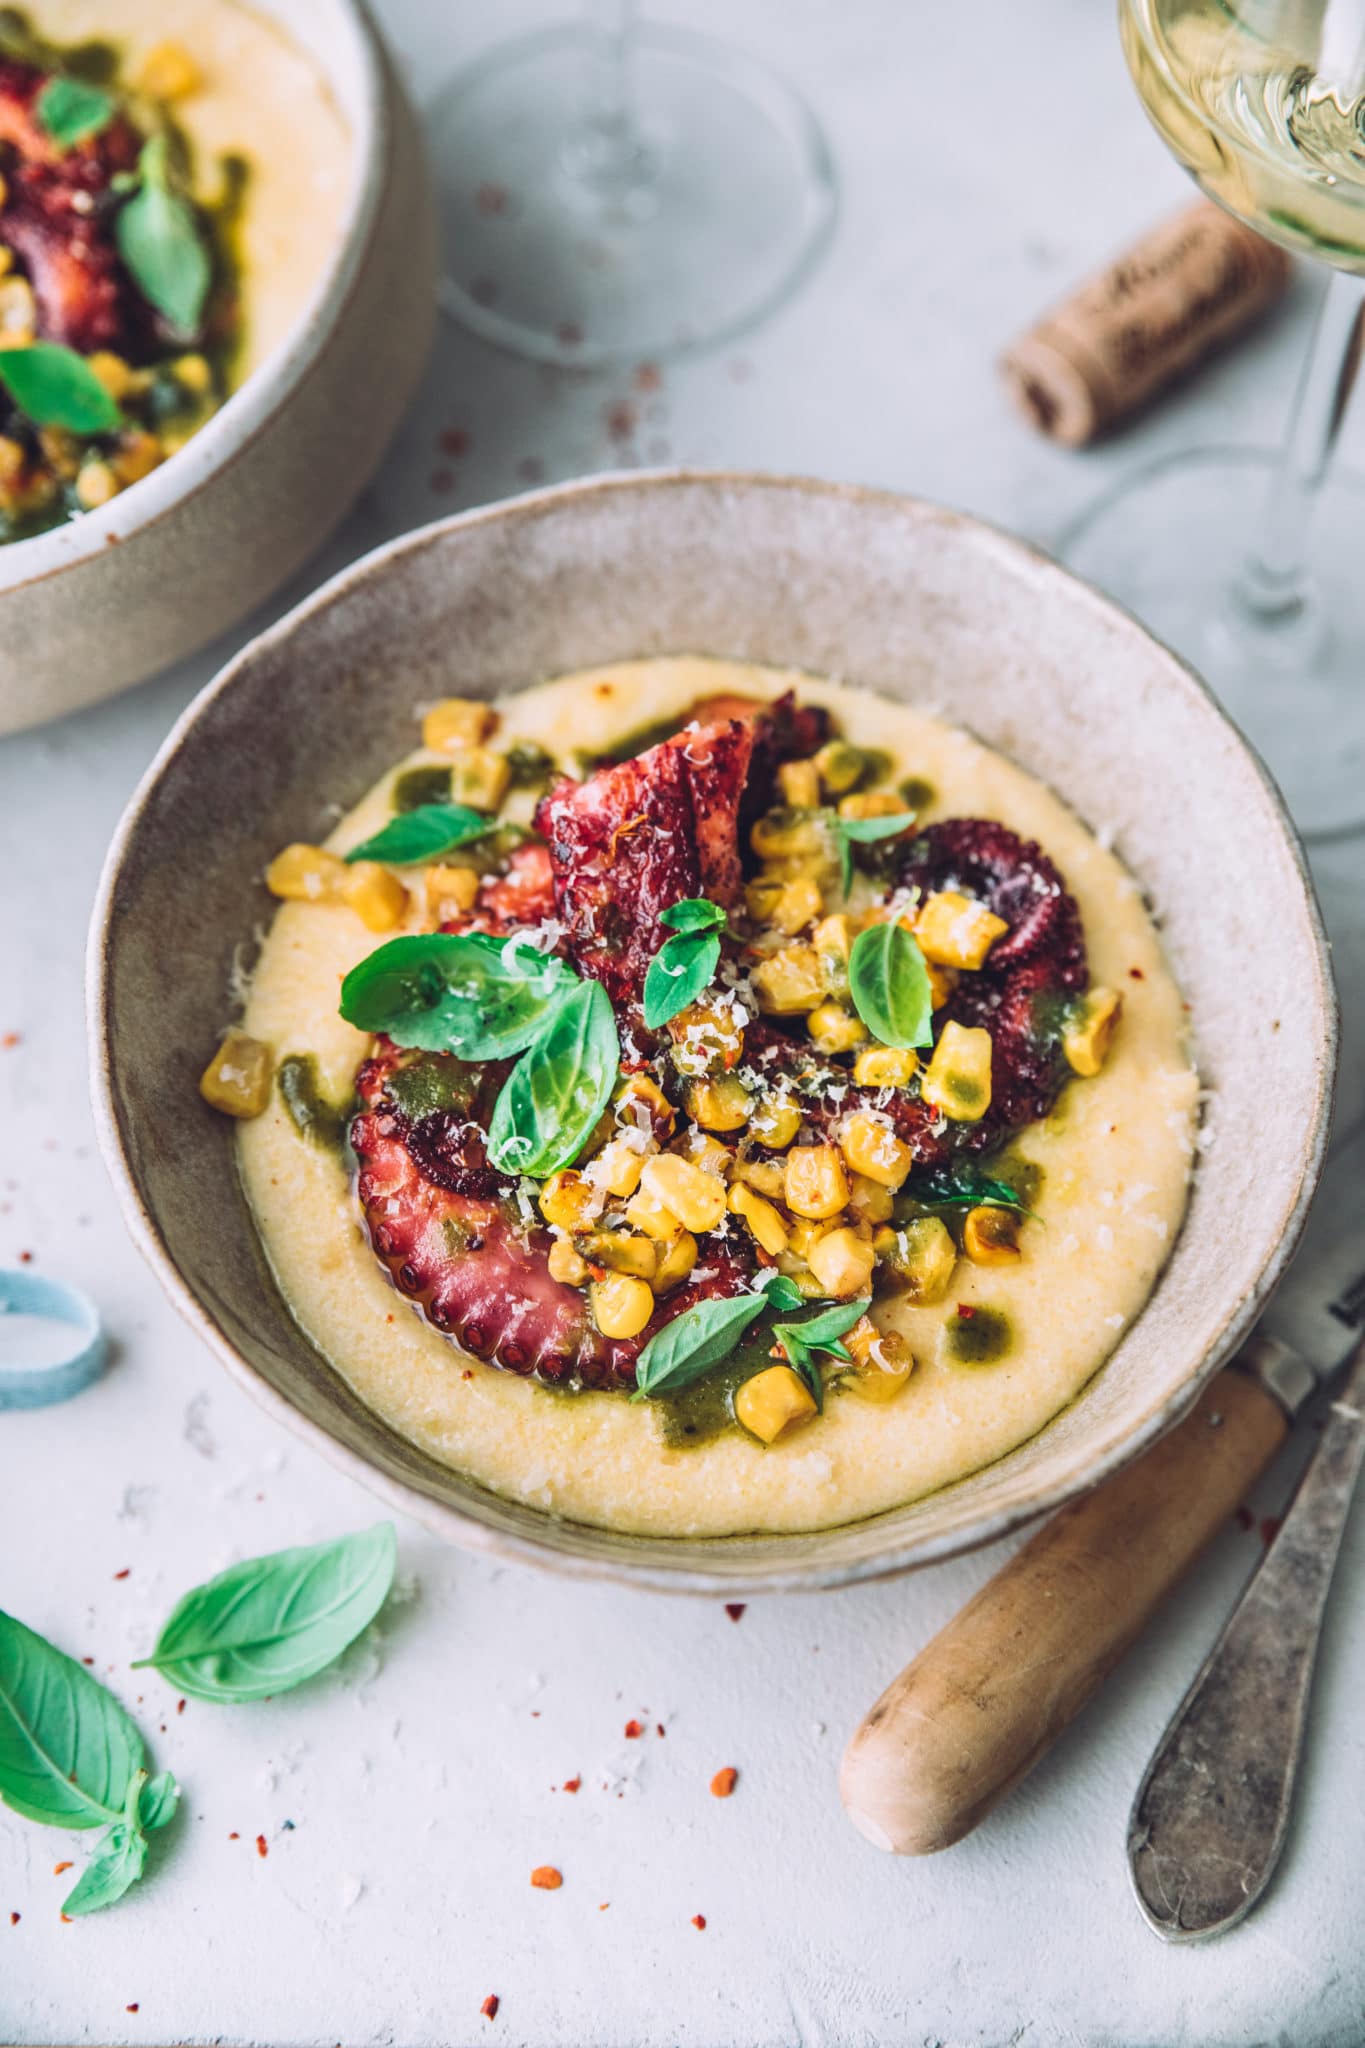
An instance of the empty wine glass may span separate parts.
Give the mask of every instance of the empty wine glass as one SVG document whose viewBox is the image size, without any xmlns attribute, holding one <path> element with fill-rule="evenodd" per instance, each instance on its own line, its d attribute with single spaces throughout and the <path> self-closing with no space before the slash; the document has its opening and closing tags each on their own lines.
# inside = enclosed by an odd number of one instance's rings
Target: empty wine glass
<svg viewBox="0 0 1365 2048">
<path fill-rule="evenodd" d="M 805 274 L 828 235 L 835 209 L 834 173 L 819 128 L 800 97 L 765 66 L 729 47 L 684 31 L 639 24 L 629 0 L 595 0 L 581 18 L 495 48 L 448 83 L 430 112 L 429 130 L 443 199 L 443 305 L 453 317 L 487 339 L 541 361 L 583 366 L 656 358 L 740 331 L 776 306 Z"/>
<path fill-rule="evenodd" d="M 1265 236 L 1332 267 L 1311 351 L 1299 384 L 1285 446 L 1277 456 L 1249 448 L 1198 450 L 1161 461 L 1093 507 L 1061 540 L 1060 550 L 1073 567 L 1120 598 L 1204 672 L 1280 781 L 1292 810 L 1309 838 L 1339 837 L 1365 824 L 1365 579 L 1361 566 L 1365 487 L 1330 464 L 1359 361 L 1365 254 L 1365 0 L 1119 0 L 1124 49 L 1147 111 L 1162 137 L 1209 195 Z"/>
</svg>

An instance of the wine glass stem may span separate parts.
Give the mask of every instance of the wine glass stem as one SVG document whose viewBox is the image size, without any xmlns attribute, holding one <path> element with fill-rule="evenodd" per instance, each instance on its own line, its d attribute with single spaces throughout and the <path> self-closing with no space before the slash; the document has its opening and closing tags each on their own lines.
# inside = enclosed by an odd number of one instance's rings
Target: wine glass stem
<svg viewBox="0 0 1365 2048">
<path fill-rule="evenodd" d="M 1267 625 L 1296 618 L 1308 609 L 1310 598 L 1309 566 L 1311 518 L 1348 406 L 1360 361 L 1365 283 L 1342 271 L 1332 270 L 1294 401 L 1287 438 L 1261 515 L 1260 530 L 1240 578 L 1237 597 L 1253 618 Z"/>
</svg>

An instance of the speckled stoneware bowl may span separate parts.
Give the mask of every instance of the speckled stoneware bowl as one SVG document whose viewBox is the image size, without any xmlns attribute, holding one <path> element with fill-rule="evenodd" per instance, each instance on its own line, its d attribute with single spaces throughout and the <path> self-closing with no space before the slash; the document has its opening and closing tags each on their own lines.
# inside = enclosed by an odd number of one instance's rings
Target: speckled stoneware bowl
<svg viewBox="0 0 1365 2048">
<path fill-rule="evenodd" d="M 834 1586 L 923 1564 L 998 1536 L 1101 1479 L 1172 1425 L 1258 1314 L 1295 1244 L 1325 1146 L 1334 1065 L 1335 1007 L 1323 931 L 1298 844 L 1273 785 L 1199 681 L 1129 617 L 1027 547 L 960 515 L 910 499 L 802 481 L 673 473 L 587 481 L 452 519 L 392 544 L 350 569 L 241 654 L 184 714 L 136 796 L 112 848 L 94 919 L 89 971 L 95 1097 L 104 1146 L 134 1235 L 179 1309 L 235 1375 L 278 1416 L 393 1503 L 461 1543 L 515 1558 L 647 1585 L 710 1593 Z M 199 1101 L 198 1070 L 231 1011 L 227 985 L 235 947 L 271 913 L 261 871 L 281 843 L 319 836 L 329 803 L 349 805 L 410 745 L 413 704 L 450 691 L 492 693 L 593 663 L 685 650 L 807 668 L 949 712 L 1062 792 L 1094 827 L 1107 830 L 1152 896 L 1192 1012 L 1212 1131 L 1183 1233 L 1152 1301 L 1080 1399 L 1028 1444 L 950 1489 L 869 1520 L 810 1535 L 691 1541 L 638 1539 L 565 1522 L 495 1497 L 413 1449 L 365 1408 L 299 1331 L 268 1275 L 233 1167 L 231 1128 Z"/>
<path fill-rule="evenodd" d="M 33 538 L 0 547 L 0 734 L 54 718 L 117 693 L 210 640 L 278 588 L 327 537 L 374 472 L 427 358 L 434 317 L 435 239 L 431 193 L 417 124 L 361 0 L 251 0 L 311 57 L 328 84 L 353 138 L 350 182 L 337 242 L 293 331 L 183 450 L 107 506 Z"/>
</svg>

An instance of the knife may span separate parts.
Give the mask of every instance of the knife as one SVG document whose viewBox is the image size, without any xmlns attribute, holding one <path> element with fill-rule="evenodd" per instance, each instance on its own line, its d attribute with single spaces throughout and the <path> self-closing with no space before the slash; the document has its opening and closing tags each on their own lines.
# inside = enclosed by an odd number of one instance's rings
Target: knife
<svg viewBox="0 0 1365 2048">
<path fill-rule="evenodd" d="M 1319 1190 L 1306 1246 L 1259 1326 L 1266 1339 L 1282 1348 L 1276 1376 L 1286 1391 L 1301 1366 L 1312 1383 L 1299 1399 L 1283 1393 L 1291 1414 L 1350 1362 L 1324 1418 L 1323 1431 L 1276 1537 L 1160 1742 L 1134 1802 L 1128 1829 L 1129 1866 L 1140 1906 L 1150 1926 L 1166 1940 L 1188 1942 L 1226 1931 L 1244 1917 L 1268 1886 L 1285 1840 L 1327 1599 L 1365 1450 L 1365 1134 L 1365 1125 L 1333 1153 Z"/>
<path fill-rule="evenodd" d="M 1115 1667 L 1183 1573 L 1219 1533 L 1282 1444 L 1291 1422 L 1360 1344 L 1365 1302 L 1365 1130 L 1365 1119 L 1335 1149 L 1308 1221 L 1301 1251 L 1250 1341 L 1207 1387 L 1189 1415 L 1144 1455 L 1049 1520 L 889 1685 L 849 1742 L 840 1774 L 841 1798 L 852 1823 L 877 1847 L 898 1854 L 930 1854 L 961 1840 L 1028 1773 Z M 1285 1700 L 1279 1749 L 1266 1767 L 1272 1821 L 1261 1826 L 1260 1849 L 1233 1857 L 1240 1910 L 1247 1910 L 1246 1884 L 1271 1866 L 1280 1842 L 1316 1635 L 1311 1600 L 1320 1615 L 1352 1480 L 1359 1465 L 1361 1430 L 1349 1411 L 1365 1403 L 1358 1371 L 1343 1391 L 1324 1436 L 1333 1483 L 1308 1484 L 1306 1514 L 1285 1524 L 1279 1561 L 1313 1550 L 1304 1525 L 1327 1532 L 1304 1576 L 1274 1691 Z M 1211 1704 L 1199 1744 L 1173 1730 L 1172 1749 L 1153 1765 L 1133 1817 L 1132 1868 L 1152 1925 L 1183 1938 L 1229 1923 L 1216 1872 L 1195 1860 L 1199 1831 L 1187 1822 L 1193 1789 L 1222 1741 Z M 1210 1668 L 1205 1699 L 1225 1697 Z M 1262 1663 L 1252 1686 L 1270 1683 Z"/>
</svg>

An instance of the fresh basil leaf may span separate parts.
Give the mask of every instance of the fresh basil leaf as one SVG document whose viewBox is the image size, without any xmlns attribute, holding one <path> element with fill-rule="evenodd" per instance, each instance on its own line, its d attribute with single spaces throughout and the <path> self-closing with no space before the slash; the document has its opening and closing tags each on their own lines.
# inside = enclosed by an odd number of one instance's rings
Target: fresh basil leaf
<svg viewBox="0 0 1365 2048">
<path fill-rule="evenodd" d="M 140 190 L 119 209 L 113 229 L 119 254 L 143 297 L 159 312 L 180 337 L 189 340 L 198 334 L 212 280 L 212 260 L 193 204 L 171 186 L 166 135 L 158 133 L 145 144 L 139 157 Z"/>
<path fill-rule="evenodd" d="M 123 1707 L 86 1669 L 8 1614 L 0 1611 L 0 1798 L 25 1819 L 81 1830 L 119 1819 L 131 1780 L 144 1764 L 143 1738 Z"/>
<path fill-rule="evenodd" d="M 963 1160 L 947 1167 L 925 1169 L 915 1173 L 900 1191 L 920 1208 L 930 1212 L 954 1207 L 999 1206 L 1027 1216 L 1033 1214 L 1016 1188 L 1001 1180 L 987 1175 L 971 1161 Z"/>
<path fill-rule="evenodd" d="M 676 1393 L 698 1380 L 732 1354 L 746 1328 L 769 1306 L 764 1291 L 758 1291 L 724 1299 L 709 1298 L 680 1313 L 652 1338 L 639 1355 L 636 1371 L 636 1395 L 647 1397 Z"/>
<path fill-rule="evenodd" d="M 724 928 L 727 922 L 727 913 L 722 907 L 703 898 L 681 900 L 659 915 L 659 923 L 678 933 L 702 932 Z"/>
<path fill-rule="evenodd" d="M 154 1831 L 167 1825 L 174 1816 L 179 1804 L 180 1788 L 172 1773 L 167 1769 L 143 1785 L 140 1791 L 137 1809 L 137 1823 L 143 1830 Z"/>
<path fill-rule="evenodd" d="M 544 1026 L 512 1072 L 499 1094 L 489 1126 L 488 1157 L 501 1170 L 541 1178 L 576 1159 L 606 1107 L 619 1072 L 620 1048 L 611 1002 L 599 982 L 579 982 L 560 997 Z"/>
<path fill-rule="evenodd" d="M 451 1052 L 468 1061 L 508 1057 L 527 1048 L 548 1020 L 574 975 L 556 956 L 541 953 L 526 940 L 495 938 L 487 934 L 407 934 L 384 944 L 358 964 L 342 982 L 340 1015 L 362 1031 L 387 1034 L 397 1045 L 435 1052 Z"/>
<path fill-rule="evenodd" d="M 61 1910 L 68 1918 L 77 1918 L 112 1905 L 143 1875 L 148 1851 L 147 1839 L 138 1827 L 119 1822 L 110 1827 L 97 1846 L 96 1853 L 64 1900 Z"/>
<path fill-rule="evenodd" d="M 930 980 L 924 956 L 916 940 L 896 918 L 867 927 L 855 939 L 849 958 L 850 995 L 856 1011 L 878 1042 L 891 1047 L 910 1048 L 932 1044 L 932 1000 Z"/>
<path fill-rule="evenodd" d="M 113 117 L 116 103 L 113 96 L 99 87 L 74 77 L 58 75 L 48 79 L 36 98 L 34 110 L 38 125 L 59 150 L 64 152 L 105 129 Z"/>
<path fill-rule="evenodd" d="M 720 938 L 715 930 L 681 932 L 667 941 L 651 961 L 645 980 L 643 1003 L 644 1020 L 648 1029 L 657 1030 L 699 998 L 713 980 L 720 957 Z"/>
<path fill-rule="evenodd" d="M 837 816 L 833 820 L 839 852 L 843 893 L 847 896 L 851 887 L 854 872 L 853 845 L 873 843 L 898 835 L 908 830 L 915 822 L 916 812 L 909 811 L 888 816 L 859 819 L 847 819 Z"/>
<path fill-rule="evenodd" d="M 819 1410 L 823 1409 L 824 1385 L 817 1354 L 825 1353 L 842 1362 L 851 1362 L 850 1353 L 840 1340 L 867 1310 L 871 1302 L 869 1296 L 850 1303 L 837 1304 L 797 1324 L 778 1322 L 773 1325 L 773 1335 L 781 1344 L 791 1365 L 810 1388 Z"/>
<path fill-rule="evenodd" d="M 800 1308 L 806 1299 L 791 1279 L 771 1268 L 758 1275 L 755 1284 L 762 1289 L 772 1307 L 790 1311 Z"/>
<path fill-rule="evenodd" d="M 293 1688 L 327 1668 L 376 1616 L 391 1586 L 397 1557 L 393 1525 L 383 1523 L 333 1542 L 290 1549 L 234 1565 L 182 1597 L 163 1628 L 152 1655 L 133 1667 L 154 1666 L 177 1691 L 217 1704 L 255 1701 Z"/>
<path fill-rule="evenodd" d="M 436 859 L 453 848 L 484 837 L 498 828 L 495 820 L 466 806 L 450 803 L 427 803 L 394 817 L 379 831 L 343 856 L 348 863 L 370 860 L 406 865 Z"/>
<path fill-rule="evenodd" d="M 85 436 L 113 431 L 123 423 L 123 412 L 79 353 L 56 343 L 35 342 L 26 347 L 0 350 L 0 380 L 21 412 L 33 423 Z"/>
</svg>

